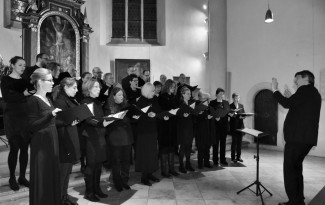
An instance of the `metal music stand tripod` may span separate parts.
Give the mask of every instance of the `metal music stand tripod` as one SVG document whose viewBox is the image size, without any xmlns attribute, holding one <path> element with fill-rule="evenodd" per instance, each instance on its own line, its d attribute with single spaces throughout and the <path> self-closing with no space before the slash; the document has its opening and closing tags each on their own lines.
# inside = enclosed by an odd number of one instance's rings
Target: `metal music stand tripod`
<svg viewBox="0 0 325 205">
<path fill-rule="evenodd" d="M 255 158 L 257 163 L 256 172 L 256 181 L 239 191 L 236 193 L 238 194 L 247 189 L 248 189 L 254 193 L 257 195 L 255 196 L 260 196 L 263 205 L 264 205 L 264 202 L 262 194 L 263 194 L 265 190 L 267 192 L 272 196 L 272 195 L 262 184 L 259 180 L 259 138 L 266 136 L 267 136 L 267 134 L 257 130 L 246 128 L 243 129 L 237 130 L 242 132 L 253 136 L 256 137 L 256 143 L 257 153 L 258 154 L 254 155 L 254 160 Z M 256 191 L 251 190 L 250 187 L 254 185 L 256 185 Z M 261 191 L 261 187 L 263 187 L 263 192 Z"/>
</svg>

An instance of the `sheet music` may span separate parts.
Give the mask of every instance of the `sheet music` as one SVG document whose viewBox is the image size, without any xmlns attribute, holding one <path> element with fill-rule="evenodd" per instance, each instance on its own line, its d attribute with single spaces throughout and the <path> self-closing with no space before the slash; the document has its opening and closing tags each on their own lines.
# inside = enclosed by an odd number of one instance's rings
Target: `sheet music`
<svg viewBox="0 0 325 205">
<path fill-rule="evenodd" d="M 123 118 L 127 111 L 122 111 L 120 112 L 106 116 L 108 117 L 112 117 L 116 118 L 121 119 Z"/>
<path fill-rule="evenodd" d="M 88 107 L 91 113 L 94 115 L 94 108 L 93 103 L 89 103 L 91 104 L 86 104 Z"/>
<path fill-rule="evenodd" d="M 263 133 L 263 132 L 253 129 L 247 128 L 243 128 L 245 129 L 240 129 L 240 131 L 254 136 L 256 137 Z"/>
<path fill-rule="evenodd" d="M 176 115 L 176 114 L 179 109 L 180 108 L 175 108 L 177 109 L 172 109 L 168 112 L 174 115 Z"/>
<path fill-rule="evenodd" d="M 147 113 L 148 109 L 152 106 L 150 105 L 141 109 L 144 113 Z"/>
</svg>

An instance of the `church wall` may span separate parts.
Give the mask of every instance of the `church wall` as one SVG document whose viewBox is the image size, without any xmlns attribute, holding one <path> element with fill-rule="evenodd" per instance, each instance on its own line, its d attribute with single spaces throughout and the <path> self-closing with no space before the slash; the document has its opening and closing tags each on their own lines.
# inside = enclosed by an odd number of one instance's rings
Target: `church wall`
<svg viewBox="0 0 325 205">
<path fill-rule="evenodd" d="M 325 68 L 325 5 L 325 1 L 319 0 L 306 1 L 304 0 L 286 0 L 288 1 L 274 0 L 270 1 L 270 7 L 274 15 L 274 22 L 270 24 L 265 23 L 264 19 L 267 8 L 267 1 L 249 0 L 244 1 L 228 0 L 227 5 L 227 71 L 231 73 L 231 92 L 239 92 L 241 95 L 241 100 L 248 112 L 254 112 L 253 102 L 254 96 L 259 89 L 270 88 L 271 77 L 278 77 L 279 88 L 282 92 L 287 84 L 293 92 L 293 78 L 295 73 L 303 69 L 307 69 L 313 72 L 316 78 L 316 86 L 319 90 L 320 80 L 319 76 L 321 71 Z M 311 151 L 310 155 L 325 156 L 325 101 L 322 101 L 322 107 L 319 134 L 318 146 Z M 283 124 L 287 111 L 279 105 L 278 118 L 278 131 L 277 146 L 263 146 L 270 149 L 283 150 L 284 146 L 283 133 Z M 244 120 L 247 127 L 254 127 L 252 118 Z"/>
</svg>

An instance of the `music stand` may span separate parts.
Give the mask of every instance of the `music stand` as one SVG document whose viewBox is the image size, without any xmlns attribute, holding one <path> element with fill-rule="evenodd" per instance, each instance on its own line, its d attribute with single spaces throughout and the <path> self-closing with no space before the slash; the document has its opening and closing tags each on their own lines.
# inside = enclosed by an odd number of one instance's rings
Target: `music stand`
<svg viewBox="0 0 325 205">
<path fill-rule="evenodd" d="M 256 170 L 256 180 L 251 184 L 236 193 L 238 194 L 247 189 L 248 189 L 254 193 L 257 195 L 255 196 L 260 196 L 263 205 L 264 205 L 264 201 L 262 195 L 264 192 L 265 191 L 267 191 L 272 197 L 272 195 L 262 184 L 259 180 L 259 138 L 269 135 L 267 134 L 262 132 L 254 129 L 245 128 L 243 129 L 239 129 L 237 130 L 242 132 L 253 136 L 256 137 L 256 141 L 257 155 L 254 155 L 254 160 L 255 158 L 257 163 Z M 256 185 L 256 192 L 255 192 L 249 188 L 252 186 L 255 185 Z M 261 190 L 260 186 L 264 188 L 263 192 Z"/>
</svg>

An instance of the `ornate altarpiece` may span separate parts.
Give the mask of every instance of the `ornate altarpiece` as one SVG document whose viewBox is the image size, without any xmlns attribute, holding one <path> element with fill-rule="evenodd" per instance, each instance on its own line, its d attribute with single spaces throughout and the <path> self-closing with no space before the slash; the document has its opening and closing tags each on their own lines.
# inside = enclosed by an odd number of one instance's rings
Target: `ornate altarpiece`
<svg viewBox="0 0 325 205">
<path fill-rule="evenodd" d="M 80 0 L 15 0 L 7 2 L 7 9 L 10 3 L 10 23 L 6 25 L 8 27 L 17 25 L 17 22 L 21 21 L 22 29 L 23 56 L 25 59 L 27 65 L 34 65 L 36 60 L 36 55 L 39 53 L 45 53 L 49 55 L 51 61 L 59 62 L 64 71 L 71 69 L 76 69 L 78 77 L 83 72 L 89 70 L 88 66 L 89 50 L 89 35 L 92 31 L 92 30 L 87 21 L 87 15 L 82 13 L 80 9 L 84 1 Z"/>
</svg>

